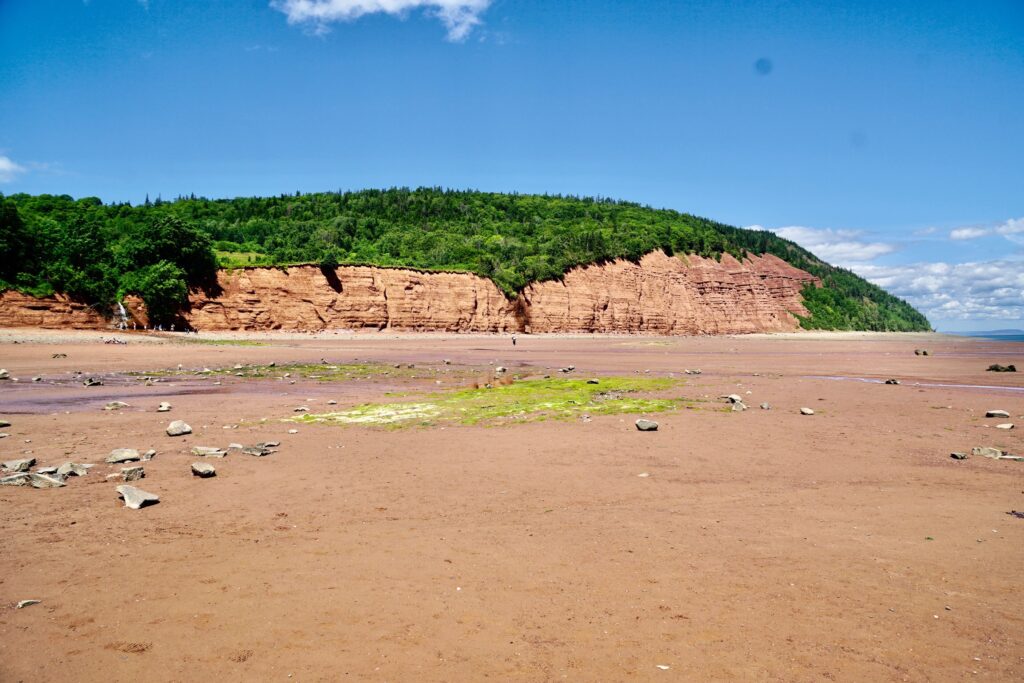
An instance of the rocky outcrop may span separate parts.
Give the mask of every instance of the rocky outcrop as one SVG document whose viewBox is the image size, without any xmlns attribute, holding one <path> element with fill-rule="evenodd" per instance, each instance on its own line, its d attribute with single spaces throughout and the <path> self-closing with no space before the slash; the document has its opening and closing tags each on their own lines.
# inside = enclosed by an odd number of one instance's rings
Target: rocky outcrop
<svg viewBox="0 0 1024 683">
<path fill-rule="evenodd" d="M 726 253 L 719 261 L 692 255 L 672 257 L 658 251 L 648 254 L 637 263 L 622 260 L 570 270 L 562 280 L 530 284 L 522 294 L 526 328 L 533 332 L 644 332 L 662 334 L 720 334 L 794 330 L 799 322 L 792 314 L 808 315 L 802 303 L 801 289 L 807 282 L 819 282 L 816 278 L 772 255 L 750 256 L 741 262 Z"/>
<path fill-rule="evenodd" d="M 74 329 L 101 329 L 110 326 L 106 318 L 88 305 L 75 301 L 64 295 L 58 294 L 47 297 L 38 298 L 11 290 L 0 292 L 0 327 L 28 327 Z"/>
<path fill-rule="evenodd" d="M 185 315 L 192 326 L 200 330 L 300 330 L 373 328 L 417 331 L 496 332 L 518 329 L 513 311 L 515 307 L 490 280 L 464 273 L 426 273 L 410 269 L 345 266 L 326 272 L 315 266 L 282 268 L 249 268 L 221 272 L 218 282 L 221 291 L 214 297 L 198 292 L 191 296 L 191 310 Z"/>
<path fill-rule="evenodd" d="M 411 331 L 488 332 L 526 331 L 535 333 L 579 332 L 679 334 L 718 334 L 793 330 L 799 326 L 794 314 L 807 314 L 801 295 L 802 286 L 817 279 L 774 256 L 751 256 L 741 261 L 725 254 L 720 261 L 693 256 L 671 257 L 659 251 L 648 254 L 637 263 L 621 260 L 569 270 L 561 280 L 531 284 L 512 302 L 490 280 L 466 273 L 422 272 L 413 269 L 345 266 L 325 271 L 315 265 L 284 268 L 247 268 L 219 273 L 217 292 L 193 291 L 183 318 L 197 330 L 263 330 L 380 329 Z M 76 323 L 62 319 L 57 298 L 40 300 L 7 291 L 0 300 L 0 326 L 81 327 L 99 328 L 110 324 L 95 314 Z M 146 313 L 140 301 L 126 301 L 127 317 L 144 322 Z M 68 317 L 85 315 L 64 299 Z M 53 313 L 34 317 L 27 312 L 41 308 Z"/>
</svg>

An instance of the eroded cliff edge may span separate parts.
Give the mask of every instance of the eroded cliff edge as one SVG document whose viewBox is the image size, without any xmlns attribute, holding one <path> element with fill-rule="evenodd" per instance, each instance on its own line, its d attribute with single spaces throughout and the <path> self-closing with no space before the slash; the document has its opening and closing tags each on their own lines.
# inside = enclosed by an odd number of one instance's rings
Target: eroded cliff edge
<svg viewBox="0 0 1024 683">
<path fill-rule="evenodd" d="M 408 331 L 578 333 L 720 334 L 794 330 L 799 326 L 794 314 L 807 315 L 800 292 L 804 285 L 818 279 L 774 256 L 751 256 L 740 261 L 726 254 L 718 261 L 692 255 L 675 257 L 659 251 L 648 254 L 637 263 L 622 260 L 572 269 L 562 280 L 530 284 L 515 300 L 508 300 L 491 281 L 472 274 L 422 272 L 410 269 L 350 266 L 324 271 L 317 267 L 251 268 L 219 272 L 217 294 L 195 291 L 190 296 L 190 307 L 182 317 L 198 330 L 260 330 L 387 329 Z M 13 292 L 0 293 L 0 326 L 77 327 L 103 328 L 105 320 L 65 298 L 37 299 Z M 126 302 L 130 313 L 144 323 L 144 310 L 135 302 Z"/>
</svg>

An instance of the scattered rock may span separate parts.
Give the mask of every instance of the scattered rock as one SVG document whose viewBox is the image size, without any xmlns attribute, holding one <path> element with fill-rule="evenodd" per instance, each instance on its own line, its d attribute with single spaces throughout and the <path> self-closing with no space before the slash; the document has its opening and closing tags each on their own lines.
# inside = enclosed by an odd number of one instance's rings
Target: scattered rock
<svg viewBox="0 0 1024 683">
<path fill-rule="evenodd" d="M 67 462 L 56 468 L 56 473 L 64 477 L 71 476 L 87 476 L 89 468 L 85 465 L 71 462 Z"/>
<path fill-rule="evenodd" d="M 1009 418 L 1010 414 L 1004 410 L 988 410 L 985 415 L 986 418 Z"/>
<path fill-rule="evenodd" d="M 305 406 L 299 406 L 295 408 L 293 412 L 307 412 L 309 411 L 309 407 Z"/>
<path fill-rule="evenodd" d="M 29 477 L 29 484 L 34 488 L 57 488 L 65 486 L 65 482 L 64 477 L 57 475 L 49 475 L 36 473 L 32 473 L 28 475 Z"/>
<path fill-rule="evenodd" d="M 327 400 L 327 405 L 337 405 L 338 402 L 335 400 L 329 400 L 328 402 Z"/>
<path fill-rule="evenodd" d="M 32 599 L 23 600 L 18 602 L 15 607 L 17 609 L 23 609 L 23 608 L 41 603 L 41 600 Z"/>
<path fill-rule="evenodd" d="M 929 355 L 929 351 L 925 349 L 917 349 L 913 352 L 918 356 L 927 356 Z"/>
<path fill-rule="evenodd" d="M 191 453 L 196 456 L 209 457 L 224 458 L 228 453 L 224 450 L 216 447 L 196 446 L 191 449 Z"/>
<path fill-rule="evenodd" d="M 297 434 L 299 430 L 295 429 L 289 429 L 287 433 L 290 434 Z"/>
<path fill-rule="evenodd" d="M 729 395 L 724 395 L 720 398 L 724 398 L 727 402 L 732 403 L 742 402 L 742 397 L 736 394 L 731 394 Z"/>
<path fill-rule="evenodd" d="M 884 383 L 887 385 L 898 385 L 900 384 L 900 380 L 896 379 L 887 379 Z"/>
<path fill-rule="evenodd" d="M 765 402 L 761 403 L 759 407 L 763 410 L 769 410 L 771 409 L 771 405 L 769 403 Z"/>
<path fill-rule="evenodd" d="M 240 450 L 244 448 L 243 444 L 237 443 L 230 443 L 228 446 L 228 450 Z"/>
<path fill-rule="evenodd" d="M 2 469 L 12 472 L 28 472 L 32 466 L 36 464 L 36 458 L 25 458 L 2 462 Z"/>
<path fill-rule="evenodd" d="M 815 411 L 813 409 L 806 407 L 802 407 L 800 410 L 800 414 L 809 416 L 815 414 Z"/>
<path fill-rule="evenodd" d="M 11 422 L 4 420 L 0 420 L 0 428 L 6 428 L 11 426 Z"/>
<path fill-rule="evenodd" d="M 499 366 L 494 369 L 495 374 L 503 374 L 507 372 L 507 368 L 506 368 L 502 366 Z"/>
<path fill-rule="evenodd" d="M 258 457 L 264 457 L 273 453 L 274 451 L 269 448 L 258 445 L 255 446 L 245 447 L 241 450 L 242 454 Z"/>
<path fill-rule="evenodd" d="M 589 385 L 596 385 L 600 383 L 598 379 L 589 379 L 585 382 Z"/>
<path fill-rule="evenodd" d="M 104 410 L 108 411 L 112 411 L 130 407 L 127 403 L 120 401 L 113 401 L 108 403 L 104 406 Z"/>
<path fill-rule="evenodd" d="M 30 380 L 33 382 L 42 382 L 42 378 L 43 379 L 41 376 L 35 376 Z"/>
<path fill-rule="evenodd" d="M 123 481 L 127 482 L 136 481 L 145 477 L 144 467 L 139 465 L 140 466 L 132 466 L 121 469 L 121 474 Z"/>
<path fill-rule="evenodd" d="M 125 507 L 132 509 L 139 509 L 149 503 L 155 503 L 159 502 L 159 496 L 142 490 L 130 485 L 121 485 L 116 488 L 117 493 L 125 501 Z"/>
<path fill-rule="evenodd" d="M 207 478 L 216 476 L 216 472 L 215 467 L 207 463 L 191 463 L 191 471 L 193 475 L 203 478 Z"/>
<path fill-rule="evenodd" d="M 732 403 L 732 407 L 731 408 L 732 412 L 739 412 L 746 411 L 748 408 L 743 401 L 737 401 Z"/>
<path fill-rule="evenodd" d="M 30 478 L 29 473 L 19 473 L 0 478 L 0 485 L 5 486 L 24 486 L 29 484 Z"/>
<path fill-rule="evenodd" d="M 1017 372 L 1015 365 L 1011 365 L 1005 366 L 997 364 L 991 364 L 987 369 L 987 371 L 994 372 Z"/>
<path fill-rule="evenodd" d="M 968 454 L 963 452 L 952 452 L 950 455 L 951 458 L 957 460 L 965 460 L 968 458 Z"/>
<path fill-rule="evenodd" d="M 51 467 L 40 467 L 36 469 L 36 473 L 48 475 L 56 474 L 59 468 L 50 466 Z"/>
<path fill-rule="evenodd" d="M 280 446 L 280 441 L 270 441 L 268 442 L 261 442 L 256 444 L 257 447 L 264 448 L 276 448 Z"/>
<path fill-rule="evenodd" d="M 5 369 L 0 369 L 0 380 L 9 380 L 10 378 L 9 372 Z"/>
<path fill-rule="evenodd" d="M 192 433 L 192 428 L 182 420 L 177 420 L 170 423 L 166 430 L 167 435 L 173 437 L 186 435 Z"/>
<path fill-rule="evenodd" d="M 645 472 L 637 474 L 637 477 L 642 478 L 649 478 L 650 476 L 650 474 L 646 472 Z"/>
<path fill-rule="evenodd" d="M 142 454 L 142 461 L 149 461 L 153 459 L 157 454 L 156 450 L 150 449 Z"/>
<path fill-rule="evenodd" d="M 54 359 L 65 358 L 67 358 L 67 354 L 63 353 L 55 353 L 50 356 Z"/>
<path fill-rule="evenodd" d="M 11 436 L 9 435 L 11 434 L 7 433 L 0 432 L 0 439 L 7 438 Z"/>
<path fill-rule="evenodd" d="M 1014 429 L 1014 424 L 1012 423 L 1005 423 L 996 425 L 996 429 L 1009 430 Z"/>
<path fill-rule="evenodd" d="M 651 420 L 643 419 L 638 419 L 635 423 L 636 428 L 640 431 L 657 431 L 659 426 L 657 422 Z"/>
<path fill-rule="evenodd" d="M 142 457 L 138 450 L 129 448 L 119 448 L 112 451 L 105 460 L 108 463 L 115 464 L 141 460 Z"/>
<path fill-rule="evenodd" d="M 157 412 L 168 412 L 172 409 L 172 405 L 167 402 L 161 402 L 157 408 Z"/>
<path fill-rule="evenodd" d="M 685 368 L 684 373 L 688 375 L 699 375 L 703 372 L 699 369 L 686 369 Z"/>
<path fill-rule="evenodd" d="M 971 453 L 972 455 L 994 459 L 999 459 L 1006 455 L 1006 452 L 994 447 L 973 447 Z"/>
<path fill-rule="evenodd" d="M 102 380 L 93 377 L 89 377 L 83 381 L 83 386 L 87 387 L 102 386 L 103 384 Z"/>
</svg>

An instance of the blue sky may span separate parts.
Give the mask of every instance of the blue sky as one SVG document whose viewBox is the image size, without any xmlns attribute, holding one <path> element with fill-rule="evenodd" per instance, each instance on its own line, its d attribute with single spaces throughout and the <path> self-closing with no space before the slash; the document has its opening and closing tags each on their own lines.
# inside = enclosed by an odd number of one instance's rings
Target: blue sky
<svg viewBox="0 0 1024 683">
<path fill-rule="evenodd" d="M 695 213 L 740 226 L 763 226 L 795 239 L 830 261 L 850 267 L 919 305 L 940 330 L 1024 326 L 1024 2 L 877 2 L 568 0 L 219 0 L 1 0 L 0 22 L 0 191 L 98 196 L 107 201 L 193 193 L 213 197 L 409 185 L 612 196 Z"/>
</svg>

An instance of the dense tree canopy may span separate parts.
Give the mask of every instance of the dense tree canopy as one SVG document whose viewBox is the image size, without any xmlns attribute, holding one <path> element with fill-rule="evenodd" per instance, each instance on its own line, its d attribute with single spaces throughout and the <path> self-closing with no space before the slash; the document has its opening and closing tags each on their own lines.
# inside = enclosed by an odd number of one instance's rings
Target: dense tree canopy
<svg viewBox="0 0 1024 683">
<path fill-rule="evenodd" d="M 28 253 L 37 259 L 13 257 L 21 265 L 0 267 L 0 281 L 36 293 L 51 288 L 111 305 L 118 295 L 134 290 L 169 312 L 185 295 L 181 285 L 195 286 L 210 278 L 218 262 L 224 266 L 316 263 L 326 267 L 353 263 L 473 272 L 491 279 L 511 297 L 530 281 L 557 279 L 572 267 L 620 258 L 636 260 L 654 249 L 713 257 L 723 254 L 773 253 L 821 278 L 826 286 L 805 291 L 810 317 L 802 321 L 805 327 L 827 329 L 928 330 L 928 321 L 909 305 L 846 270 L 829 266 L 798 246 L 769 232 L 742 230 L 691 215 L 605 199 L 489 193 L 421 188 L 212 200 L 192 197 L 141 204 L 104 204 L 96 198 L 14 195 L 0 205 L 0 252 L 6 265 L 9 255 Z M 166 287 L 156 285 L 168 279 L 173 281 Z"/>
</svg>

